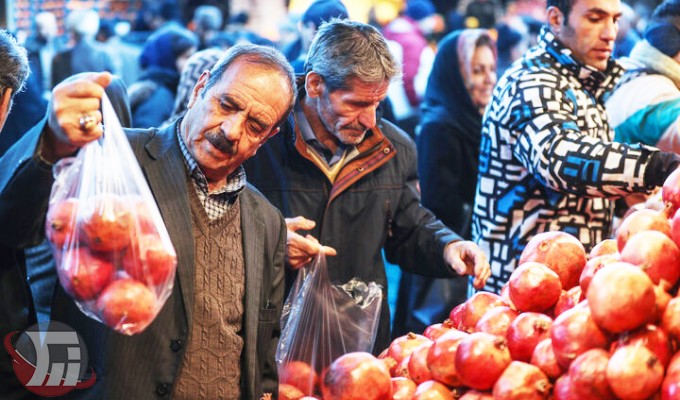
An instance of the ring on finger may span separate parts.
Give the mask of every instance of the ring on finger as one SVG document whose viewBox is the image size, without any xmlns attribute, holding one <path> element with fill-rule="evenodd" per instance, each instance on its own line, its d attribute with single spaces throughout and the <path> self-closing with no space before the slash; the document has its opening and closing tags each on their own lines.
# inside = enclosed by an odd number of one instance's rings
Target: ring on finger
<svg viewBox="0 0 680 400">
<path fill-rule="evenodd" d="M 86 113 L 83 113 L 79 119 L 79 126 L 81 130 L 86 132 L 92 130 L 97 124 L 95 117 L 90 114 Z"/>
</svg>

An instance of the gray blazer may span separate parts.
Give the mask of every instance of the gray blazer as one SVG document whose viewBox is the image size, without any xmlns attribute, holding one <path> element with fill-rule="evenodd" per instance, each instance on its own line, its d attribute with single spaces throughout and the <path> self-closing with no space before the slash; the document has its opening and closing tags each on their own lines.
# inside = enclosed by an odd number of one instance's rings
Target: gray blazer
<svg viewBox="0 0 680 400">
<path fill-rule="evenodd" d="M 64 322 L 76 329 L 88 347 L 90 364 L 98 375 L 94 388 L 73 391 L 70 398 L 114 399 L 130 398 L 135 399 L 168 398 L 182 363 L 192 317 L 194 277 L 194 248 L 185 167 L 177 141 L 174 124 L 165 129 L 136 130 L 126 131 L 160 210 L 178 256 L 178 271 L 173 291 L 155 320 L 143 333 L 132 336 L 122 335 L 85 316 L 59 285 L 55 291 L 52 309 L 52 319 Z M 246 275 L 243 330 L 244 346 L 241 365 L 243 398 L 259 399 L 264 392 L 277 392 L 277 376 L 274 355 L 280 331 L 279 321 L 283 299 L 285 246 L 285 223 L 280 213 L 255 189 L 249 184 L 240 195 L 243 242 Z M 32 229 L 25 227 L 21 234 L 42 233 L 50 187 L 44 188 L 44 182 L 51 179 L 51 170 L 39 165 L 33 156 L 44 121 L 30 131 L 0 162 L 0 186 L 3 196 L 20 196 L 24 200 L 7 204 L 8 209 L 0 209 L 0 223 L 7 219 L 5 212 L 23 212 L 32 216 Z M 40 186 L 21 178 L 37 175 L 43 178 Z M 32 197 L 40 200 L 26 201 Z"/>
</svg>

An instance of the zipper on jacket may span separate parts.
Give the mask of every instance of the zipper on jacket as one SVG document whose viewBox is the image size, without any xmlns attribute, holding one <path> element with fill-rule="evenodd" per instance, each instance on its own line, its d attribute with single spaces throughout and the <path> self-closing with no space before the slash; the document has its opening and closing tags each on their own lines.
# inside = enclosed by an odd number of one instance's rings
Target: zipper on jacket
<svg viewBox="0 0 680 400">
<path fill-rule="evenodd" d="M 393 236 L 392 227 L 392 216 L 390 202 L 388 199 L 385 203 L 386 223 L 386 228 L 388 237 L 392 237 Z"/>
</svg>

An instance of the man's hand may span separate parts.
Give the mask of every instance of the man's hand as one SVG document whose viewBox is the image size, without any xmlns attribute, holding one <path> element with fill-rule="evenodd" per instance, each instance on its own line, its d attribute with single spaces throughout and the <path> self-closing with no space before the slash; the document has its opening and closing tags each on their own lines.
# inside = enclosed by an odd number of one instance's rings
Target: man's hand
<svg viewBox="0 0 680 400">
<path fill-rule="evenodd" d="M 308 234 L 304 237 L 296 232 L 299 230 L 309 230 L 315 228 L 315 222 L 307 219 L 299 215 L 298 217 L 285 219 L 287 227 L 287 260 L 292 269 L 297 269 L 311 262 L 313 257 L 321 252 L 326 256 L 334 256 L 337 254 L 336 250 L 330 247 L 321 245 L 316 238 Z"/>
<path fill-rule="evenodd" d="M 474 275 L 474 279 L 473 286 L 477 289 L 483 288 L 487 280 L 491 274 L 490 266 L 486 256 L 474 242 L 468 241 L 453 242 L 447 245 L 444 251 L 444 260 L 460 275 Z"/>
<path fill-rule="evenodd" d="M 101 99 L 105 89 L 110 83 L 113 77 L 109 72 L 80 74 L 74 79 L 68 79 L 55 87 L 52 92 L 52 98 L 48 109 L 49 115 L 48 125 L 43 133 L 43 139 L 40 151 L 43 158 L 51 162 L 55 162 L 61 158 L 72 155 L 81 147 L 90 142 L 98 139 L 103 133 L 102 124 L 102 114 L 100 110 Z"/>
</svg>

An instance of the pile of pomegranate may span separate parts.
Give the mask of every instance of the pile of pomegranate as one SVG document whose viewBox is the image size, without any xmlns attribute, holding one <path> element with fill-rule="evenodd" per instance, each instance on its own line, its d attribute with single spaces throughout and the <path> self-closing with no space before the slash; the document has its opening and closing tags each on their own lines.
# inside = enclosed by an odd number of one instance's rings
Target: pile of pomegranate
<svg viewBox="0 0 680 400">
<path fill-rule="evenodd" d="M 152 322 L 172 287 L 176 266 L 176 254 L 169 240 L 163 240 L 158 228 L 146 203 L 136 196 L 121 196 L 113 194 L 101 194 L 80 200 L 74 197 L 59 200 L 50 205 L 46 221 L 46 235 L 51 244 L 57 267 L 58 278 L 65 291 L 76 300 L 85 312 L 116 330 L 129 335 L 141 332 Z"/>
<path fill-rule="evenodd" d="M 448 320 L 430 326 L 421 334 L 412 333 L 398 338 L 377 358 L 367 353 L 352 353 L 339 357 L 318 378 L 315 371 L 300 365 L 281 369 L 280 399 L 412 399 L 417 400 L 472 399 L 637 400 L 680 400 L 680 297 L 678 293 L 680 267 L 680 169 L 669 176 L 661 192 L 665 209 L 640 208 L 630 212 L 618 228 L 615 239 L 604 240 L 587 253 L 579 240 L 564 232 L 548 232 L 536 235 L 525 247 L 518 265 L 499 295 L 481 291 L 451 310 Z"/>
</svg>

